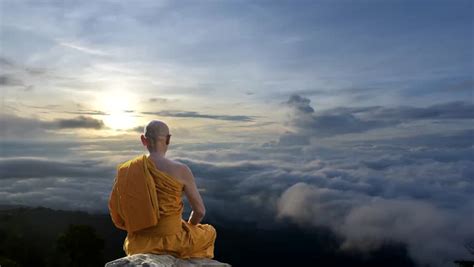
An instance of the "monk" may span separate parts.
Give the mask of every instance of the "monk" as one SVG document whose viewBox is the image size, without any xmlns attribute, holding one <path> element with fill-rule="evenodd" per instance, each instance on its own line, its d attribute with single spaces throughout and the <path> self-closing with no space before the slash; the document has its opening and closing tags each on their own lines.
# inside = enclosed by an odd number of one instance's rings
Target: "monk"
<svg viewBox="0 0 474 267">
<path fill-rule="evenodd" d="M 211 224 L 200 224 L 206 212 L 204 204 L 196 185 L 194 177 L 189 167 L 183 163 L 171 160 L 165 157 L 170 141 L 171 134 L 167 125 L 163 121 L 153 120 L 147 124 L 141 137 L 142 144 L 147 147 L 149 154 L 138 155 L 131 159 L 121 163 L 116 166 L 117 173 L 109 199 L 108 206 L 112 221 L 117 228 L 127 231 L 127 235 L 123 244 L 123 250 L 127 256 L 140 253 L 169 254 L 181 259 L 198 258 L 214 258 L 214 246 L 216 238 L 216 230 Z M 189 201 L 192 209 L 188 221 L 182 219 L 183 206 L 182 197 L 183 191 Z"/>
</svg>

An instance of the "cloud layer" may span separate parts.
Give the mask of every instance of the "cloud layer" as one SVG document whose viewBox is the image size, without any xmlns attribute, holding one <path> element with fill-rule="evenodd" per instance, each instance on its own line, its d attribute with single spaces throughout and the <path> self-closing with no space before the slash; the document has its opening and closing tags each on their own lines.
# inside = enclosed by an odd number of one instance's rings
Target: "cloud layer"
<svg viewBox="0 0 474 267">
<path fill-rule="evenodd" d="M 323 137 L 352 133 L 361 133 L 380 128 L 393 127 L 403 123 L 405 124 L 423 120 L 434 120 L 453 119 L 464 120 L 471 122 L 474 117 L 474 103 L 465 101 L 455 101 L 444 103 L 435 104 L 425 107 L 398 106 L 394 107 L 371 106 L 359 107 L 339 107 L 331 109 L 318 113 L 311 107 L 309 99 L 293 93 L 285 103 L 292 108 L 293 112 L 289 125 L 296 127 L 297 131 L 310 136 Z"/>
</svg>

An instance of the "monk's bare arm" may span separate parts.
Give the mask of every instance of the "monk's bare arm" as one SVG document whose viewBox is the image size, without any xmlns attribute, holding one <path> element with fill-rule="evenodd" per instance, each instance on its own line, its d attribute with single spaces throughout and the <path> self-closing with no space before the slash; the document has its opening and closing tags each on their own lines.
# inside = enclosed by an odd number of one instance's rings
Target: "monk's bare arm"
<svg viewBox="0 0 474 267">
<path fill-rule="evenodd" d="M 196 185 L 194 176 L 192 172 L 188 166 L 183 164 L 182 171 L 182 175 L 184 182 L 184 191 L 187 198 L 190 204 L 192 209 L 188 222 L 195 225 L 201 222 L 201 221 L 205 215 L 206 210 L 201 196 L 198 190 Z"/>
</svg>

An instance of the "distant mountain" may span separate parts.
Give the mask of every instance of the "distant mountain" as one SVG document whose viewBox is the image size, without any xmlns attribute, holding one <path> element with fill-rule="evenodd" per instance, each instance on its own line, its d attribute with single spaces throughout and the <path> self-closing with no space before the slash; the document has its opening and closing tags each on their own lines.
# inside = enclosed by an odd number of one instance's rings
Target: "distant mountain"
<svg viewBox="0 0 474 267">
<path fill-rule="evenodd" d="M 301 228 L 289 222 L 284 222 L 270 230 L 258 228 L 255 223 L 233 222 L 220 216 L 212 215 L 213 222 L 206 219 L 205 223 L 209 223 L 214 225 L 218 233 L 215 248 L 215 259 L 232 264 L 233 267 L 244 266 L 390 266 L 402 266 L 407 267 L 415 265 L 408 255 L 404 245 L 397 243 L 388 243 L 375 252 L 368 254 L 364 254 L 353 252 L 342 252 L 337 249 L 341 241 L 333 232 L 323 228 L 309 230 Z M 0 265 L 4 267 L 7 259 L 16 262 L 21 266 L 66 266 L 70 256 L 62 253 L 57 245 L 58 237 L 66 232 L 69 225 L 87 225 L 99 238 L 104 240 L 103 253 L 95 266 L 104 266 L 105 262 L 125 256 L 121 246 L 127 233 L 114 227 L 108 214 L 91 214 L 81 211 L 71 211 L 57 210 L 41 207 L 33 207 L 0 205 Z"/>
</svg>

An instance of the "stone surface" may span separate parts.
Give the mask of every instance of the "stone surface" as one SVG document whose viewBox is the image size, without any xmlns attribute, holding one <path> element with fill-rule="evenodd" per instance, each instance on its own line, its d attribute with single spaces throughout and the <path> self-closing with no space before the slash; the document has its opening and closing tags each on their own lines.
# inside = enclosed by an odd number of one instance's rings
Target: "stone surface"
<svg viewBox="0 0 474 267">
<path fill-rule="evenodd" d="M 220 262 L 216 260 L 206 258 L 202 258 L 180 259 L 175 257 L 171 255 L 166 255 L 152 254 L 146 253 L 148 254 L 137 254 L 126 257 L 120 258 L 106 263 L 104 267 L 231 267 L 230 264 Z"/>
</svg>

